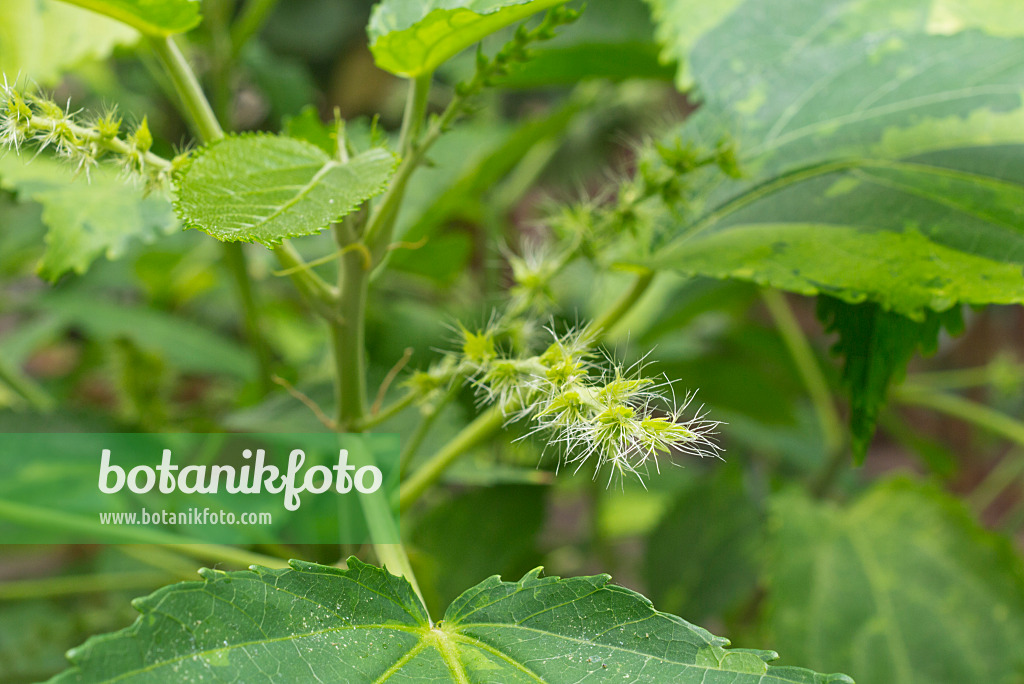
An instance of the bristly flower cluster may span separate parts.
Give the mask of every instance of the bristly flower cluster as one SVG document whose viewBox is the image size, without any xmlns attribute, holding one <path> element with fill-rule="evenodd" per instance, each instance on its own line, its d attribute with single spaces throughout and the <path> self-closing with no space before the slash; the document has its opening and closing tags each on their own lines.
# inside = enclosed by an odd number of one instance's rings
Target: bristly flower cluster
<svg viewBox="0 0 1024 684">
<path fill-rule="evenodd" d="M 148 191 L 166 187 L 173 173 L 183 167 L 187 157 L 181 155 L 169 161 L 150 152 L 153 141 L 146 118 L 121 138 L 122 120 L 113 109 L 90 119 L 79 118 L 79 112 L 70 110 L 70 104 L 62 107 L 43 95 L 9 84 L 6 75 L 0 88 L 0 147 L 19 153 L 25 148 L 35 148 L 36 154 L 51 148 L 58 158 L 67 161 L 74 170 L 88 177 L 100 161 L 111 161 L 119 165 L 128 177 L 142 179 Z"/>
<path fill-rule="evenodd" d="M 533 424 L 526 436 L 536 435 L 559 450 L 559 465 L 572 466 L 578 471 L 586 462 L 595 465 L 595 478 L 606 466 L 610 469 L 609 484 L 614 476 L 634 475 L 642 479 L 652 465 L 658 470 L 658 457 L 674 453 L 717 457 L 720 449 L 713 438 L 719 422 L 708 420 L 701 407 L 689 419 L 685 417 L 694 397 L 688 393 L 680 405 L 676 401 L 670 380 L 645 377 L 643 362 L 626 367 L 607 356 L 603 358 L 593 350 L 593 334 L 585 329 L 554 336 L 554 340 L 540 355 L 516 357 L 502 353 L 498 340 L 502 333 L 500 323 L 493 322 L 482 330 L 460 329 L 461 349 L 432 370 L 415 375 L 410 384 L 441 386 L 458 377 L 466 377 L 477 389 L 482 402 L 499 406 L 510 422 L 528 418 Z"/>
</svg>

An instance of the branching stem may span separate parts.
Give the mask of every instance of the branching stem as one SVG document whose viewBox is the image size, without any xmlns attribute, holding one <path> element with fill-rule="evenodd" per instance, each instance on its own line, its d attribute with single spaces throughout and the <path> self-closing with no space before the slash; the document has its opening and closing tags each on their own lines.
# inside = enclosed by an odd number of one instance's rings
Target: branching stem
<svg viewBox="0 0 1024 684">
<path fill-rule="evenodd" d="M 430 486 L 439 480 L 445 471 L 462 455 L 484 441 L 500 429 L 507 418 L 498 403 L 483 412 L 429 459 L 402 484 L 400 492 L 400 508 L 404 511 L 411 507 Z M 595 321 L 596 335 L 591 344 L 597 344 L 610 329 L 627 314 L 649 288 L 655 275 L 654 271 L 646 271 L 639 275 L 631 288 Z"/>
</svg>

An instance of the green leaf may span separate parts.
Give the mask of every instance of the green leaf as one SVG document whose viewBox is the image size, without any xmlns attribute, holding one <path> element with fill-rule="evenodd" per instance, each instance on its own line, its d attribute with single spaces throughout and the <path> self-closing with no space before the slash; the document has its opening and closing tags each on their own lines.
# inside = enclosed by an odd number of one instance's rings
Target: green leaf
<svg viewBox="0 0 1024 684">
<path fill-rule="evenodd" d="M 40 203 L 43 208 L 42 219 L 49 229 L 45 238 L 46 249 L 36 271 L 43 277 L 53 282 L 66 272 L 85 273 L 94 260 L 100 257 L 115 259 L 122 257 L 135 241 L 148 243 L 177 229 L 177 224 L 169 200 L 158 195 L 143 196 L 141 188 L 132 188 L 112 169 L 101 167 L 92 170 L 89 183 L 85 178 L 75 178 L 67 166 L 47 157 L 39 157 L 29 162 L 12 155 L 0 160 L 0 187 L 17 193 L 22 201 L 30 200 Z"/>
<path fill-rule="evenodd" d="M 829 503 L 812 501 L 795 492 L 776 497 L 773 508 L 771 557 L 766 569 L 770 587 L 767 624 L 774 643 L 786 656 L 818 668 L 838 668 L 851 673 L 859 684 L 962 684 L 969 682 L 1000 684 L 1019 681 L 1024 672 L 1024 566 L 1009 541 L 979 527 L 961 503 L 936 488 L 901 480 L 880 484 L 848 508 L 840 509 Z"/>
<path fill-rule="evenodd" d="M 701 619 L 720 616 L 724 612 L 737 608 L 739 603 L 753 595 L 757 586 L 758 564 L 763 534 L 763 517 L 757 503 L 744 487 L 741 468 L 720 467 L 713 476 L 705 478 L 677 494 L 677 503 L 664 517 L 648 538 L 644 570 L 653 601 L 667 610 Z"/>
<path fill-rule="evenodd" d="M 199 151 L 179 180 L 178 195 L 175 207 L 182 221 L 223 241 L 259 242 L 270 248 L 287 238 L 315 234 L 342 218 L 368 199 L 383 191 L 394 170 L 396 158 L 384 149 L 372 149 L 345 162 L 333 158 L 313 144 L 293 138 L 259 134 L 229 137 L 213 143 Z"/>
<path fill-rule="evenodd" d="M 375 6 L 368 25 L 370 47 L 379 68 L 392 73 L 411 78 L 431 73 L 448 59 L 492 33 L 526 18 L 539 11 L 563 4 L 565 0 L 384 0 Z"/>
<path fill-rule="evenodd" d="M 472 682 L 577 682 L 581 680 L 723 684 L 820 684 L 851 681 L 843 675 L 820 676 L 804 669 L 768 667 L 775 653 L 724 649 L 728 642 L 678 618 L 655 611 L 645 598 L 629 590 L 609 584 L 609 577 L 541 578 L 537 569 L 514 584 L 493 576 L 466 592 L 449 606 L 442 622 L 432 625 L 408 582 L 352 558 L 347 570 L 292 561 L 292 569 L 224 573 L 205 569 L 206 582 L 172 585 L 134 603 L 143 615 L 125 631 L 94 638 L 68 654 L 75 667 L 51 681 L 57 683 L 198 681 L 205 678 L 247 682 L 318 681 L 347 683 L 397 681 Z"/>
<path fill-rule="evenodd" d="M 901 379 L 910 360 L 916 352 L 933 353 L 937 347 L 939 334 L 943 328 L 954 334 L 962 331 L 964 321 L 959 307 L 940 313 L 928 312 L 923 322 L 917 322 L 900 315 L 882 310 L 877 304 L 865 303 L 854 305 L 829 297 L 820 297 L 818 304 L 818 315 L 828 330 L 840 336 L 832 351 L 844 357 L 843 382 L 849 392 L 851 408 L 850 422 L 854 460 L 858 464 L 863 463 L 881 409 L 885 403 L 890 384 Z"/>
<path fill-rule="evenodd" d="M 706 100 L 702 108 L 679 132 L 679 137 L 712 147 L 724 137 L 735 139 L 743 179 L 735 180 L 710 172 L 695 175 L 693 193 L 672 224 L 672 236 L 650 261 L 694 274 L 745 279 L 805 294 L 826 293 L 853 303 L 868 299 L 920 320 L 925 309 L 946 310 L 956 303 L 1024 303 L 1024 103 L 1024 41 L 969 32 L 946 36 L 885 32 L 863 33 L 866 20 L 848 0 L 823 2 L 750 0 L 693 48 L 691 67 Z M 773 31 L 763 30 L 769 15 Z"/>
<path fill-rule="evenodd" d="M 855 32 L 864 33 L 896 29 L 947 35 L 971 28 L 979 28 L 991 34 L 1008 36 L 1024 34 L 1024 22 L 1016 4 L 1007 0 L 862 0 L 824 3 L 808 0 L 792 11 L 797 15 L 768 14 L 774 28 L 794 18 L 823 17 L 821 28 L 827 29 L 844 23 L 837 21 L 837 7 L 847 6 L 853 17 L 844 17 L 847 30 L 822 31 L 819 36 L 841 40 Z M 771 6 L 759 1 L 746 3 L 742 0 L 719 0 L 713 3 L 702 0 L 647 0 L 658 28 L 657 36 L 663 47 L 663 60 L 678 63 L 677 83 L 682 90 L 688 90 L 694 83 L 689 64 L 690 53 L 700 40 L 733 16 L 771 11 Z"/>
<path fill-rule="evenodd" d="M 200 23 L 200 0 L 63 0 L 69 3 L 108 16 L 136 29 L 145 34 L 155 36 L 165 36 L 186 32 Z"/>
<path fill-rule="evenodd" d="M 0 23 L 0 73 L 6 74 L 9 80 L 20 78 L 46 85 L 55 84 L 65 71 L 86 60 L 105 58 L 116 45 L 133 43 L 139 35 L 128 27 L 104 17 L 52 0 L 5 0 L 3 19 Z"/>
<path fill-rule="evenodd" d="M 650 6 L 657 28 L 656 36 L 663 45 L 662 60 L 668 63 L 677 62 L 679 66 L 677 85 L 681 91 L 689 90 L 693 85 L 693 79 L 689 69 L 689 54 L 694 45 L 700 37 L 723 21 L 744 0 L 718 0 L 714 2 L 708 2 L 692 0 L 646 0 Z"/>
</svg>

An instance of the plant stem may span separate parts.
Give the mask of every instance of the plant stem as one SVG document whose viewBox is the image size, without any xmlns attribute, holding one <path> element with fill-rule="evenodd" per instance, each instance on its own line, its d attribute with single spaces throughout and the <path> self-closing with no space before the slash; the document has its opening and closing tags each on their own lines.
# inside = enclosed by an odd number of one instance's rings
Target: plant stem
<svg viewBox="0 0 1024 684">
<path fill-rule="evenodd" d="M 183 107 L 201 141 L 208 143 L 224 138 L 224 132 L 192 69 L 172 37 L 150 38 L 150 44 L 169 75 Z M 272 357 L 261 330 L 259 308 L 251 286 L 246 259 L 242 245 L 238 243 L 223 243 L 224 258 L 238 295 L 247 337 L 255 352 L 259 368 L 261 388 L 266 392 L 271 389 Z"/>
<path fill-rule="evenodd" d="M 1009 360 L 1000 357 L 995 359 L 990 363 L 980 367 L 916 373 L 908 380 L 908 384 L 922 388 L 926 386 L 932 390 L 951 390 L 962 389 L 984 385 L 1011 386 L 1024 382 L 1024 364 L 1016 364 Z"/>
<path fill-rule="evenodd" d="M 0 518 L 39 528 L 76 532 L 102 539 L 110 539 L 111 543 L 130 544 L 156 544 L 196 558 L 216 562 L 224 561 L 241 565 L 258 564 L 270 567 L 282 567 L 287 564 L 278 559 L 223 545 L 186 541 L 179 535 L 167 532 L 142 528 L 117 528 L 103 525 L 83 515 L 68 513 L 14 501 L 0 500 Z"/>
<path fill-rule="evenodd" d="M 0 383 L 6 384 L 35 410 L 42 413 L 48 413 L 54 408 L 54 402 L 52 398 L 32 380 L 10 365 L 4 358 L 0 357 Z"/>
<path fill-rule="evenodd" d="M 195 580 L 197 568 L 191 559 L 181 554 L 170 551 L 163 547 L 158 545 L 128 544 L 115 546 L 116 550 L 127 557 L 138 561 L 153 568 L 166 572 L 170 572 L 182 580 Z"/>
<path fill-rule="evenodd" d="M 246 337 L 252 344 L 258 361 L 260 387 L 263 394 L 269 393 L 273 386 L 272 379 L 272 360 L 269 348 L 262 341 L 263 337 L 258 314 L 258 307 L 249 276 L 246 258 L 241 243 L 223 243 L 223 252 L 225 264 L 230 274 L 241 306 Z"/>
<path fill-rule="evenodd" d="M 457 95 L 450 102 L 442 114 L 434 119 L 426 132 L 420 138 L 409 143 L 409 150 L 402 160 L 388 189 L 369 217 L 363 239 L 373 255 L 374 264 L 378 263 L 386 252 L 407 184 L 413 173 L 425 157 L 427 151 L 455 121 L 462 112 L 465 104 L 465 98 Z M 416 116 L 415 111 L 410 112 L 410 108 L 417 107 L 422 99 L 422 107 L 426 107 L 426 93 L 421 94 L 430 82 L 416 86 L 417 79 L 407 101 L 407 109 L 402 121 L 410 120 L 409 128 L 413 127 L 412 121 Z"/>
<path fill-rule="evenodd" d="M 0 600 L 21 600 L 89 593 L 98 593 L 131 589 L 150 589 L 160 586 L 166 582 L 170 573 L 166 572 L 141 571 L 137 572 L 119 572 L 90 575 L 67 576 L 5 582 L 0 584 Z"/>
<path fill-rule="evenodd" d="M 178 46 L 170 36 L 163 38 L 150 38 L 149 41 L 155 53 L 167 71 L 184 108 L 199 138 L 206 144 L 224 137 L 224 132 L 213 111 L 195 75 Z"/>
<path fill-rule="evenodd" d="M 598 335 L 602 337 L 606 336 L 613 326 L 618 323 L 648 289 L 656 273 L 648 270 L 640 274 L 630 289 L 608 309 L 595 319 L 593 326 Z"/>
<path fill-rule="evenodd" d="M 362 254 L 353 249 L 342 254 L 339 260 L 338 286 L 339 290 L 338 320 L 332 323 L 331 330 L 334 353 L 337 412 L 336 422 L 340 431 L 356 430 L 364 417 L 366 404 L 365 330 L 365 309 L 367 297 L 368 281 Z M 339 246 L 343 247 L 356 240 L 352 226 L 345 222 L 335 227 Z"/>
<path fill-rule="evenodd" d="M 312 308 L 326 320 L 332 324 L 339 319 L 336 308 L 339 295 L 337 289 L 323 281 L 316 273 L 309 269 L 301 257 L 291 244 L 286 241 L 274 249 L 274 253 L 282 267 L 288 272 L 288 276 L 300 294 Z"/>
<path fill-rule="evenodd" d="M 1024 451 L 1018 449 L 1008 454 L 997 463 L 986 476 L 971 492 L 965 499 L 966 503 L 979 515 L 983 512 L 1008 488 L 1024 475 Z"/>
<path fill-rule="evenodd" d="M 1004 437 L 1020 445 L 1024 445 L 1024 423 L 1007 415 L 981 404 L 960 397 L 923 388 L 915 388 L 911 384 L 895 389 L 892 395 L 901 403 L 929 408 L 953 417 L 972 423 Z"/>
<path fill-rule="evenodd" d="M 252 552 L 229 546 L 210 544 L 190 544 L 162 543 L 162 547 L 172 550 L 197 559 L 217 563 L 225 562 L 242 567 L 257 565 L 272 568 L 285 568 L 289 566 L 285 560 Z"/>
<path fill-rule="evenodd" d="M 433 74 L 429 73 L 411 80 L 409 87 L 407 103 L 404 111 L 398 146 L 399 153 L 404 157 L 408 155 L 419 139 L 429 100 L 429 95 Z"/>
<path fill-rule="evenodd" d="M 837 451 L 842 451 L 844 440 L 844 429 L 826 380 L 809 342 L 782 293 L 773 289 L 762 289 L 761 296 L 779 331 L 810 397 L 824 437 L 826 452 L 830 456 Z"/>
<path fill-rule="evenodd" d="M 438 417 L 448 404 L 458 393 L 459 387 L 458 383 L 454 383 L 436 405 L 432 406 L 430 412 L 422 416 L 412 435 L 402 449 L 400 456 L 400 477 L 405 477 L 416 453 Z"/>
<path fill-rule="evenodd" d="M 416 392 L 408 392 L 402 397 L 391 404 L 380 409 L 379 411 L 365 415 L 352 427 L 361 432 L 377 426 L 393 417 L 414 403 L 419 396 Z"/>
<path fill-rule="evenodd" d="M 400 486 L 400 508 L 404 512 L 434 483 L 439 479 L 445 470 L 463 454 L 486 440 L 504 424 L 505 417 L 499 405 L 494 405 L 486 410 L 462 430 L 426 463 Z"/>
</svg>

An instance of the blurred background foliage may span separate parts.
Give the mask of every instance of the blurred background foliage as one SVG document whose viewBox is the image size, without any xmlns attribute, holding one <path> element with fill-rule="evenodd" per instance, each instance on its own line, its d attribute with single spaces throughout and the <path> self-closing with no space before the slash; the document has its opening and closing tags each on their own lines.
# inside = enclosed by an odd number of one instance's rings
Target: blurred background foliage
<svg viewBox="0 0 1024 684">
<path fill-rule="evenodd" d="M 1008 666 L 1024 635 L 1024 614 L 998 635 L 979 622 L 920 624 L 917 593 L 951 604 L 946 616 L 1018 611 L 1024 583 L 1018 553 L 1024 540 L 1024 441 L 896 399 L 885 409 L 865 467 L 822 475 L 828 444 L 787 345 L 776 308 L 754 284 L 665 275 L 639 307 L 611 333 L 609 347 L 632 361 L 654 350 L 655 369 L 693 391 L 722 427 L 726 462 L 664 462 L 658 476 L 608 490 L 585 475 L 554 474 L 554 463 L 513 427 L 464 461 L 402 523 L 420 583 L 435 614 L 466 587 L 495 573 L 511 579 L 540 564 L 556 576 L 605 572 L 670 611 L 744 645 L 778 649 L 792 664 L 849 673 L 863 684 L 883 681 L 842 626 L 863 620 L 855 612 L 877 608 L 877 638 L 922 631 L 904 645 L 909 663 L 937 663 L 934 677 L 906 681 L 960 681 L 950 643 L 1005 647 Z M 10 155 L 0 160 L 0 431 L 319 431 L 316 416 L 282 388 L 261 383 L 216 243 L 198 231 L 181 231 L 162 198 L 141 199 L 112 174 L 77 182 L 43 156 L 29 166 Z M 544 235 L 538 225 L 552 204 L 596 195 L 630 172 L 638 140 L 660 133 L 695 107 L 675 89 L 676 65 L 662 62 L 648 5 L 640 0 L 590 0 L 582 20 L 487 95 L 478 112 L 431 151 L 432 167 L 416 175 L 396 233 L 411 247 L 393 253 L 391 273 L 372 288 L 367 335 L 371 386 L 376 387 L 409 349 L 409 368 L 425 368 L 438 349 L 452 346 L 454 321 L 483 321 L 508 292 L 508 255 L 493 248 Z M 375 67 L 364 37 L 369 0 L 284 0 L 230 65 L 211 61 L 219 26 L 236 12 L 233 0 L 204 0 L 206 21 L 193 35 L 195 56 L 219 114 L 237 130 L 315 131 L 336 113 L 366 131 L 374 115 L 389 132 L 399 127 L 406 85 Z M 195 561 L 154 547 L 6 547 L 0 555 L 0 682 L 42 680 L 64 667 L 63 652 L 88 637 L 126 625 L 134 615 L 128 599 L 172 581 L 195 578 Z M 171 89 L 129 29 L 52 0 L 6 0 L 0 23 L 0 70 L 33 80 L 89 112 L 117 102 L 127 121 L 147 117 L 158 141 L 187 141 L 190 133 L 170 105 Z M 933 357 L 913 360 L 906 386 L 953 390 L 1008 417 L 1024 416 L 1024 316 L 1019 306 L 967 310 L 963 335 L 942 337 Z M 247 248 L 276 374 L 316 401 L 332 401 L 327 337 L 262 248 Z M 598 278 L 587 263 L 577 263 L 554 283 L 565 325 L 589 319 L 628 279 Z M 785 299 L 837 398 L 840 373 L 809 298 Z M 421 454 L 441 445 L 475 414 L 475 397 L 467 388 L 443 408 Z M 472 67 L 472 54 L 445 65 L 433 93 L 437 100 Z M 340 556 L 336 547 L 263 550 L 331 564 Z M 311 258 L 334 251 L 327 234 L 296 243 Z M 411 410 L 383 426 L 409 439 L 419 416 Z M 827 501 L 807 494 L 821 477 L 836 478 Z M 871 568 L 851 556 L 864 542 L 874 549 Z"/>
</svg>

